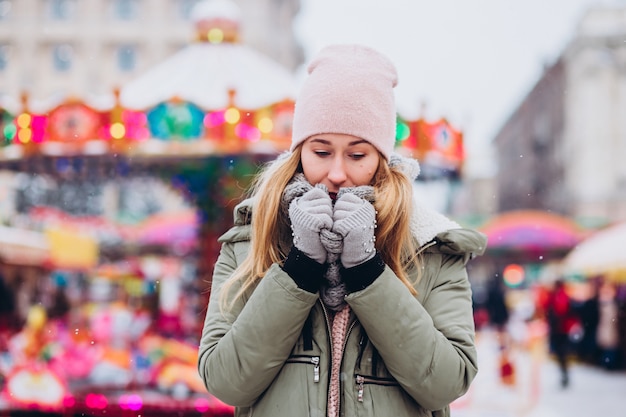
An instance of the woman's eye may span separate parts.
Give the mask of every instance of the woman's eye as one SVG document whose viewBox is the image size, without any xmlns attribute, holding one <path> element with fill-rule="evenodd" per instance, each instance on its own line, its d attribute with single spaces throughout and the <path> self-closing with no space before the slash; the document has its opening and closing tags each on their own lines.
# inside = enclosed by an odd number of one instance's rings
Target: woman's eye
<svg viewBox="0 0 626 417">
<path fill-rule="evenodd" d="M 358 160 L 363 158 L 364 156 L 365 158 L 365 154 L 361 153 L 354 153 L 349 156 L 353 159 Z"/>
<path fill-rule="evenodd" d="M 317 150 L 315 151 L 314 151 L 317 156 L 324 157 L 330 155 L 330 152 L 322 150 Z"/>
</svg>

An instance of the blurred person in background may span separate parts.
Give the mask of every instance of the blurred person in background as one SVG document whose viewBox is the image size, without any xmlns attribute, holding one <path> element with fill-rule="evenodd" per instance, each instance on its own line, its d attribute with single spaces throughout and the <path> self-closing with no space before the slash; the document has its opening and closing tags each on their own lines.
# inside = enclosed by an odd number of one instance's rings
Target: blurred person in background
<svg viewBox="0 0 626 417">
<path fill-rule="evenodd" d="M 48 305 L 47 308 L 47 315 L 52 320 L 59 320 L 67 324 L 68 317 L 71 310 L 71 304 L 67 294 L 67 290 L 65 281 L 61 281 L 51 286 Z"/>
<path fill-rule="evenodd" d="M 0 274 L 0 388 L 2 385 L 3 375 L 1 363 L 4 355 L 10 355 L 9 350 L 9 339 L 19 330 L 17 316 L 17 304 L 15 298 L 15 290 L 1 272 Z"/>
<path fill-rule="evenodd" d="M 463 228 L 446 217 L 416 204 L 412 183 L 419 172 L 417 161 L 394 154 L 396 115 L 393 90 L 397 81 L 397 71 L 388 58 L 368 47 L 357 45 L 335 45 L 324 48 L 307 68 L 309 74 L 296 101 L 291 148 L 260 175 L 250 197 L 235 208 L 235 226 L 219 239 L 223 247 L 215 266 L 209 304 L 199 349 L 199 372 L 209 392 L 221 400 L 236 407 L 235 416 L 281 417 L 308 416 L 449 416 L 449 404 L 467 391 L 477 372 L 471 290 L 465 263 L 485 250 L 486 236 Z"/>
<path fill-rule="evenodd" d="M 1 273 L 0 276 L 0 336 L 8 334 L 15 330 L 17 320 L 15 292 Z"/>
<path fill-rule="evenodd" d="M 607 370 L 614 370 L 619 368 L 621 360 L 619 348 L 620 343 L 619 334 L 618 305 L 616 298 L 616 290 L 613 284 L 606 282 L 600 288 L 598 296 L 598 305 L 599 317 L 596 335 L 596 340 L 599 351 L 600 364 Z"/>
<path fill-rule="evenodd" d="M 571 352 L 571 346 L 570 333 L 576 323 L 576 316 L 572 307 L 572 302 L 566 291 L 563 279 L 556 279 L 554 286 L 548 295 L 546 316 L 549 328 L 549 346 L 551 351 L 556 357 L 559 367 L 561 375 L 561 386 L 564 388 L 568 387 L 570 381 L 569 376 L 569 369 L 568 357 Z"/>
<path fill-rule="evenodd" d="M 489 316 L 489 321 L 497 332 L 501 346 L 506 343 L 506 327 L 509 320 L 509 310 L 506 301 L 506 296 L 503 281 L 498 275 L 489 282 L 486 305 Z"/>
<path fill-rule="evenodd" d="M 597 331 L 599 319 L 599 289 L 602 284 L 602 277 L 595 277 L 591 279 L 591 296 L 578 305 L 577 311 L 582 327 L 582 339 L 580 340 L 578 354 L 580 359 L 586 363 L 593 364 L 597 364 L 599 360 L 598 356 L 597 335 Z"/>
</svg>

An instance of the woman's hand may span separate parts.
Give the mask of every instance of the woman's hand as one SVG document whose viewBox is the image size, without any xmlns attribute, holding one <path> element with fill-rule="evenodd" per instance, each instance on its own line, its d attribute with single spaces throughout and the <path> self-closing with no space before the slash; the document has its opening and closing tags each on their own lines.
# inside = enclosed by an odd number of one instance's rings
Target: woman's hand
<svg viewBox="0 0 626 417">
<path fill-rule="evenodd" d="M 327 252 L 320 240 L 320 231 L 323 229 L 331 230 L 333 223 L 333 210 L 331 198 L 323 189 L 317 187 L 310 190 L 300 197 L 293 200 L 290 205 L 289 212 L 293 234 L 293 242 L 297 249 L 298 249 L 312 259 L 321 264 L 325 263 L 327 258 Z"/>
<path fill-rule="evenodd" d="M 376 211 L 373 205 L 367 201 L 353 194 L 347 193 L 341 196 L 335 203 L 333 216 L 334 223 L 331 231 L 340 234 L 343 238 L 343 251 L 340 258 L 342 265 L 346 268 L 350 268 L 361 264 L 373 258 L 376 253 L 375 244 Z"/>
</svg>

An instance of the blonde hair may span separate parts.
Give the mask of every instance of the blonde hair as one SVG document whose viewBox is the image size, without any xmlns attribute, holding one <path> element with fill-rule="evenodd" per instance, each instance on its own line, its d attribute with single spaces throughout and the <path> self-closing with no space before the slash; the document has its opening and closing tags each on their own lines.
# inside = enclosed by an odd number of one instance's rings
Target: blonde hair
<svg viewBox="0 0 626 417">
<path fill-rule="evenodd" d="M 222 311 L 228 310 L 247 290 L 261 279 L 273 263 L 283 263 L 286 254 L 281 253 L 279 245 L 281 235 L 290 231 L 288 219 L 280 215 L 282 196 L 285 188 L 296 173 L 300 171 L 301 146 L 299 146 L 285 159 L 280 158 L 266 167 L 253 181 L 250 194 L 254 200 L 251 221 L 250 249 L 244 260 L 224 284 L 219 297 L 219 301 Z M 373 181 L 375 192 L 375 207 L 377 211 L 376 248 L 383 260 L 407 287 L 413 295 L 417 293 L 405 270 L 412 266 L 418 269 L 417 244 L 411 232 L 410 225 L 413 210 L 412 187 L 411 180 L 402 172 L 401 167 L 390 167 L 382 154 Z M 231 302 L 227 302 L 228 295 L 236 283 L 241 284 Z"/>
</svg>

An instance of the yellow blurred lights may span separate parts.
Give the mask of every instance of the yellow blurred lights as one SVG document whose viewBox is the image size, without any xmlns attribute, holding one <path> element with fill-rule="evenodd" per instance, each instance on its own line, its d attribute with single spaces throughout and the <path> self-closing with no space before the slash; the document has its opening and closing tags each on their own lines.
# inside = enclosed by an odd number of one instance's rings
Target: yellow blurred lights
<svg viewBox="0 0 626 417">
<path fill-rule="evenodd" d="M 232 124 L 236 124 L 240 119 L 240 112 L 235 108 L 230 108 L 225 111 L 224 117 L 227 123 Z"/>
<path fill-rule="evenodd" d="M 22 143 L 27 143 L 31 141 L 32 137 L 32 131 L 28 128 L 22 128 L 18 133 L 18 140 Z"/>
<path fill-rule="evenodd" d="M 122 123 L 118 122 L 114 122 L 110 127 L 110 134 L 112 138 L 116 139 L 120 139 L 124 137 L 126 133 L 126 131 L 125 127 Z"/>
<path fill-rule="evenodd" d="M 32 117 L 31 115 L 26 113 L 21 113 L 17 118 L 17 123 L 18 127 L 22 129 L 29 128 L 32 121 Z"/>
<path fill-rule="evenodd" d="M 211 29 L 210 29 L 207 35 L 207 37 L 210 43 L 220 43 L 222 42 L 224 38 L 224 34 L 222 30 L 218 28 L 213 28 Z"/>
<path fill-rule="evenodd" d="M 272 120 L 266 117 L 263 118 L 258 121 L 258 127 L 261 132 L 266 134 L 271 132 L 273 129 L 273 124 Z"/>
</svg>

